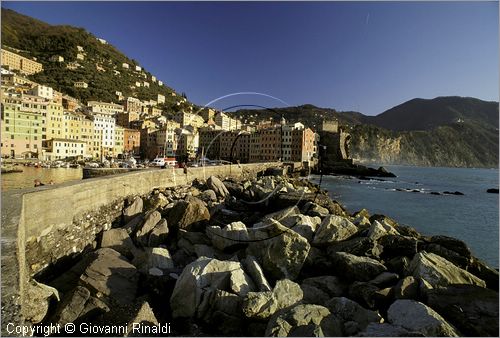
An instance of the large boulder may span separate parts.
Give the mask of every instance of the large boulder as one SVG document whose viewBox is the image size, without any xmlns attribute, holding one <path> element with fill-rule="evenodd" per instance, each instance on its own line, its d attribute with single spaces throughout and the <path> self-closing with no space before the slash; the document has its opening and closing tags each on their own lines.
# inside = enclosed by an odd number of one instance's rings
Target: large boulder
<svg viewBox="0 0 500 338">
<path fill-rule="evenodd" d="M 210 238 L 212 242 L 214 247 L 220 250 L 224 250 L 229 247 L 242 243 L 247 243 L 249 240 L 249 236 L 247 228 L 245 224 L 239 221 L 237 221 L 226 225 L 223 229 L 217 226 L 210 226 L 205 229 L 206 235 Z"/>
<path fill-rule="evenodd" d="M 228 190 L 224 184 L 218 177 L 214 176 L 210 176 L 207 180 L 206 184 L 208 188 L 212 190 L 219 196 L 223 198 L 230 194 Z"/>
<path fill-rule="evenodd" d="M 209 324 L 217 323 L 215 332 L 225 335 L 241 335 L 243 325 L 243 315 L 241 309 L 242 298 L 232 293 L 222 290 L 214 289 L 216 290 L 207 290 L 204 295 L 202 302 L 198 308 L 197 313 L 197 317 Z"/>
<path fill-rule="evenodd" d="M 146 326 L 151 328 L 152 331 L 154 327 L 159 324 L 159 323 L 155 315 L 148 302 L 144 301 L 144 302 L 137 304 L 130 314 L 131 319 L 128 324 L 127 336 L 133 336 L 137 337 L 142 336 L 137 329 L 137 324 L 139 324 L 142 328 Z"/>
<path fill-rule="evenodd" d="M 80 284 L 96 294 L 99 293 L 112 301 L 116 302 L 123 305 L 129 304 L 134 301 L 138 283 L 138 274 L 136 268 L 131 264 L 118 252 L 109 248 L 102 248 L 96 251 L 97 255 L 95 259 L 86 269 L 80 278 Z"/>
<path fill-rule="evenodd" d="M 366 309 L 354 301 L 344 297 L 333 297 L 326 303 L 326 307 L 342 322 L 344 329 L 344 335 L 353 335 L 366 328 L 367 325 L 371 323 L 380 323 L 384 321 L 378 312 Z"/>
<path fill-rule="evenodd" d="M 271 287 L 264 274 L 261 267 L 255 258 L 255 257 L 248 255 L 242 262 L 245 271 L 249 274 L 253 281 L 256 287 L 260 291 L 271 291 Z"/>
<path fill-rule="evenodd" d="M 299 285 L 287 279 L 283 279 L 278 281 L 272 291 L 260 292 L 249 292 L 245 297 L 242 306 L 243 312 L 247 318 L 266 319 L 272 316 L 275 312 L 298 303 L 303 299 L 303 293 Z"/>
<path fill-rule="evenodd" d="M 156 247 L 158 246 L 166 243 L 167 238 L 169 231 L 168 224 L 167 222 L 163 217 L 154 227 L 150 233 L 149 232 L 148 245 L 150 247 Z"/>
<path fill-rule="evenodd" d="M 298 276 L 307 257 L 310 249 L 310 245 L 306 239 L 297 233 L 274 220 L 270 218 L 268 226 L 252 231 L 251 237 L 254 241 L 250 243 L 247 249 L 247 254 L 256 257 L 261 266 L 268 275 L 276 280 L 287 278 L 293 280 Z"/>
<path fill-rule="evenodd" d="M 222 261 L 205 257 L 201 257 L 184 268 L 175 285 L 170 301 L 173 317 L 195 317 L 198 309 L 203 299 L 205 292 L 210 289 L 217 289 L 228 292 L 243 297 L 250 291 L 255 291 L 255 287 L 250 277 L 244 272 L 240 263 L 233 261 Z"/>
<path fill-rule="evenodd" d="M 332 262 L 335 274 L 344 279 L 354 281 L 369 281 L 381 273 L 387 270 L 384 265 L 376 260 L 366 257 L 358 256 L 343 252 L 335 252 L 330 255 Z"/>
<path fill-rule="evenodd" d="M 155 211 L 149 212 L 145 215 L 144 222 L 137 227 L 135 233 L 136 238 L 138 243 L 145 245 L 147 245 L 149 234 L 159 222 L 161 219 L 161 215 L 158 211 L 154 210 Z"/>
<path fill-rule="evenodd" d="M 279 337 L 312 335 L 319 336 L 342 336 L 341 324 L 337 318 L 325 307 L 319 305 L 305 304 L 300 304 L 291 308 L 275 314 L 268 323 L 265 334 L 267 336 Z"/>
<path fill-rule="evenodd" d="M 427 304 L 460 330 L 465 336 L 498 336 L 499 332 L 499 324 L 498 320 L 499 316 L 498 293 L 494 291 L 473 285 L 464 285 L 451 285 L 444 287 L 434 289 L 427 291 Z"/>
<path fill-rule="evenodd" d="M 156 247 L 154 248 L 146 248 L 147 261 L 147 265 L 148 269 L 156 268 L 161 270 L 174 268 L 174 264 L 168 249 L 160 247 Z"/>
<path fill-rule="evenodd" d="M 203 202 L 199 199 L 195 197 L 189 196 L 184 200 L 176 202 L 174 206 L 170 210 L 168 213 L 167 220 L 169 226 L 173 226 L 179 229 L 189 229 L 195 224 L 202 221 L 208 221 L 210 218 L 210 213 Z"/>
<path fill-rule="evenodd" d="M 298 233 L 305 238 L 310 242 L 312 242 L 316 229 L 321 222 L 321 218 L 316 216 L 316 217 L 307 216 L 300 214 L 296 215 L 293 215 L 286 217 L 281 220 L 281 223 L 287 227 Z"/>
<path fill-rule="evenodd" d="M 328 297 L 328 299 L 334 297 L 338 297 L 342 295 L 345 291 L 347 286 L 335 276 L 318 276 L 316 277 L 312 277 L 304 279 L 301 286 L 307 285 L 318 289 L 325 293 Z"/>
<path fill-rule="evenodd" d="M 325 217 L 329 215 L 329 210 L 313 202 L 309 201 L 302 208 L 303 213 L 309 216 L 315 217 L 316 216 L 321 217 Z"/>
<path fill-rule="evenodd" d="M 356 226 L 346 218 L 339 216 L 334 215 L 330 215 L 325 217 L 322 222 L 317 229 L 313 240 L 313 244 L 318 245 L 327 245 L 333 243 L 342 241 L 347 239 L 354 235 L 358 230 Z"/>
<path fill-rule="evenodd" d="M 143 202 L 142 198 L 138 197 L 136 197 L 136 198 L 130 201 L 129 202 L 128 206 L 123 209 L 123 218 L 125 223 L 129 222 L 131 219 L 143 212 Z"/>
<path fill-rule="evenodd" d="M 375 241 L 381 237 L 389 234 L 398 235 L 399 235 L 398 231 L 393 227 L 390 225 L 386 223 L 383 224 L 375 220 L 371 225 L 369 229 L 367 237 Z"/>
<path fill-rule="evenodd" d="M 361 256 L 365 256 L 373 258 L 377 258 L 380 254 L 382 247 L 374 241 L 367 237 L 356 237 L 329 245 L 327 249 L 328 254 L 332 254 L 335 252 L 346 252 L 354 255 Z"/>
<path fill-rule="evenodd" d="M 428 282 L 432 287 L 445 286 L 452 284 L 471 284 L 485 287 L 486 283 L 482 280 L 468 272 L 456 266 L 447 260 L 435 254 L 422 251 L 415 255 L 409 266 L 409 270 L 414 277 L 421 278 Z"/>
<path fill-rule="evenodd" d="M 430 238 L 430 242 L 441 246 L 447 249 L 455 252 L 466 259 L 470 259 L 472 256 L 470 249 L 465 242 L 458 239 L 446 236 L 439 235 L 437 236 L 433 236 Z"/>
<path fill-rule="evenodd" d="M 418 240 L 415 238 L 406 236 L 398 235 L 393 235 L 389 234 L 383 236 L 378 239 L 378 244 L 380 244 L 383 248 L 381 255 L 385 258 L 388 258 L 398 256 L 406 256 L 413 257 L 413 255 L 417 253 L 417 246 Z"/>
<path fill-rule="evenodd" d="M 265 221 L 271 219 L 271 218 L 281 223 L 286 218 L 300 214 L 300 210 L 297 206 L 293 206 L 291 207 L 285 208 L 266 215 L 262 218 L 264 222 Z"/>
<path fill-rule="evenodd" d="M 23 314 L 26 320 L 34 324 L 41 322 L 47 314 L 51 300 L 52 299 L 59 301 L 59 292 L 54 288 L 44 284 L 37 282 L 33 280 L 25 286 L 25 305 L 23 308 Z"/>
<path fill-rule="evenodd" d="M 468 271 L 486 282 L 487 287 L 498 292 L 499 288 L 499 273 L 497 270 L 490 267 L 486 264 L 477 258 L 473 257 L 469 266 Z"/>
<path fill-rule="evenodd" d="M 120 253 L 129 258 L 133 257 L 137 249 L 134 245 L 126 229 L 121 228 L 111 229 L 103 232 L 101 242 L 101 248 L 110 248 Z"/>
<path fill-rule="evenodd" d="M 50 320 L 52 322 L 61 325 L 74 322 L 78 320 L 82 321 L 86 319 L 90 320 L 95 317 L 110 310 L 108 306 L 100 300 L 91 296 L 91 293 L 86 287 L 78 286 L 66 294 L 62 302 L 59 304 Z"/>
<path fill-rule="evenodd" d="M 402 327 L 410 331 L 415 331 L 423 334 L 426 336 L 460 336 L 459 332 L 435 311 L 424 304 L 413 300 L 400 299 L 395 301 L 388 310 L 388 320 L 391 324 Z"/>
<path fill-rule="evenodd" d="M 399 281 L 394 288 L 394 297 L 397 299 L 417 299 L 418 295 L 419 288 L 419 284 L 417 280 L 412 276 L 407 276 Z"/>
</svg>

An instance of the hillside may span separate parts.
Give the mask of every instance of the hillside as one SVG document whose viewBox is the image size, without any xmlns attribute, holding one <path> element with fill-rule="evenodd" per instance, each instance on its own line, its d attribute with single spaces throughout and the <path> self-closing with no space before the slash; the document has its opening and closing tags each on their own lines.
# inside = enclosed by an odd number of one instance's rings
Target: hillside
<svg viewBox="0 0 500 338">
<path fill-rule="evenodd" d="M 498 102 L 488 102 L 473 98 L 451 97 L 439 97 L 431 100 L 415 99 L 392 108 L 377 116 L 367 116 L 357 112 L 339 112 L 333 109 L 316 107 L 311 105 L 263 110 L 240 110 L 231 114 L 250 121 L 266 120 L 270 118 L 279 119 L 282 114 L 289 122 L 302 122 L 315 129 L 323 118 L 337 118 L 342 125 L 346 125 L 352 135 L 350 153 L 356 161 L 383 164 L 402 164 L 426 166 L 487 167 L 498 167 L 499 138 L 498 133 Z"/>
<path fill-rule="evenodd" d="M 487 102 L 474 98 L 464 97 L 438 97 L 434 99 L 423 99 L 417 98 L 406 102 L 390 109 L 370 119 L 369 123 L 373 124 L 386 129 L 399 131 L 422 130 L 430 130 L 437 127 L 454 123 L 458 121 L 477 123 L 487 126 L 498 126 L 499 118 L 498 102 Z"/>
<path fill-rule="evenodd" d="M 2 8 L 1 17 L 2 41 L 2 48 L 12 48 L 21 50 L 20 54 L 31 58 L 35 57 L 37 61 L 43 64 L 44 71 L 31 76 L 31 79 L 39 83 L 50 86 L 59 91 L 68 94 L 85 102 L 89 100 L 97 100 L 111 102 L 119 102 L 115 92 L 120 91 L 124 97 L 133 96 L 143 100 L 156 100 L 159 93 L 166 97 L 166 108 L 179 109 L 189 103 L 176 104 L 183 99 L 181 95 L 177 95 L 174 90 L 164 84 L 160 85 L 152 80 L 152 74 L 145 70 L 135 71 L 135 66 L 140 66 L 138 61 L 130 59 L 109 43 L 101 43 L 95 36 L 81 28 L 69 26 L 54 26 L 21 14 L 11 10 Z M 74 82 L 83 81 L 89 84 L 88 88 L 74 88 Z M 49 59 L 55 55 L 64 57 L 64 62 L 54 62 Z M 83 60 L 76 58 L 79 52 L 84 56 Z M 129 69 L 122 68 L 123 63 L 129 64 Z M 149 87 L 143 87 L 144 80 L 149 83 Z M 78 51 L 77 46 L 83 47 L 83 53 Z M 141 82 L 141 87 L 136 87 L 136 82 Z"/>
</svg>

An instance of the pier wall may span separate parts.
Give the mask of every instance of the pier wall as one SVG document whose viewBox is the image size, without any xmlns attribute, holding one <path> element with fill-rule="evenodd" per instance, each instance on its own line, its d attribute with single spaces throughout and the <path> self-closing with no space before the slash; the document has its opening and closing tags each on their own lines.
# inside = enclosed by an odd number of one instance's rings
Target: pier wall
<svg viewBox="0 0 500 338">
<path fill-rule="evenodd" d="M 191 183 L 195 179 L 206 179 L 211 176 L 244 178 L 252 177 L 270 167 L 277 167 L 280 163 L 254 163 L 248 164 L 189 168 L 186 175 L 182 169 L 157 169 L 136 171 L 116 175 L 69 182 L 54 186 L 45 186 L 2 193 L 2 323 L 22 321 L 22 310 L 24 299 L 23 290 L 30 277 L 43 270 L 50 264 L 77 254 L 86 248 L 95 246 L 96 235 L 110 227 L 112 222 L 120 217 L 122 208 L 127 197 L 145 195 L 157 188 L 168 188 Z"/>
</svg>

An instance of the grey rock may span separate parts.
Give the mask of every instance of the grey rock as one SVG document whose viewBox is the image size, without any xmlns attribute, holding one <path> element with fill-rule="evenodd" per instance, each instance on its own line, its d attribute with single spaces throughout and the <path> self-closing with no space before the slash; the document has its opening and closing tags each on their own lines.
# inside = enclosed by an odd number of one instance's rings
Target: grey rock
<svg viewBox="0 0 500 338">
<path fill-rule="evenodd" d="M 247 318 L 265 319 L 269 318 L 275 313 L 280 310 L 298 303 L 303 299 L 303 291 L 299 285 L 287 279 L 277 281 L 273 291 L 257 292 L 249 292 L 244 299 L 242 306 L 243 312 Z"/>
<path fill-rule="evenodd" d="M 348 280 L 361 281 L 369 281 L 381 273 L 387 270 L 384 265 L 376 260 L 366 257 L 357 256 L 343 252 L 337 252 L 331 254 L 332 263 L 336 272 L 342 277 Z"/>
<path fill-rule="evenodd" d="M 58 306 L 54 315 L 51 320 L 53 322 L 62 325 L 73 322 L 78 318 L 84 309 L 88 299 L 91 297 L 89 290 L 82 286 L 78 286 L 68 294 Z"/>
<path fill-rule="evenodd" d="M 487 286 L 485 282 L 468 272 L 456 266 L 452 263 L 441 257 L 435 254 L 422 251 L 415 255 L 410 264 L 409 270 L 413 276 L 425 279 L 432 287 L 445 286 L 452 284 L 473 284 L 483 287 Z"/>
<path fill-rule="evenodd" d="M 380 287 L 388 286 L 389 285 L 393 285 L 397 282 L 399 278 L 398 274 L 389 272 L 382 272 L 381 274 L 377 276 L 373 279 L 369 281 L 371 284 L 376 285 Z"/>
<path fill-rule="evenodd" d="M 286 218 L 300 214 L 300 210 L 297 206 L 293 206 L 291 207 L 285 208 L 272 213 L 270 213 L 266 215 L 262 218 L 264 221 L 272 218 L 273 219 L 281 223 Z"/>
<path fill-rule="evenodd" d="M 327 308 L 319 305 L 307 304 L 301 304 L 279 313 L 272 317 L 268 324 L 265 334 L 267 336 L 277 336 L 282 337 L 303 332 L 299 327 L 313 325 L 320 328 L 322 333 L 326 336 L 341 336 L 341 327 L 340 323 L 330 312 Z M 319 332 L 316 328 L 313 332 Z"/>
<path fill-rule="evenodd" d="M 315 304 L 325 306 L 330 297 L 327 293 L 316 287 L 306 284 L 302 284 L 301 287 L 302 290 L 304 295 L 303 298 L 303 303 L 306 304 Z"/>
<path fill-rule="evenodd" d="M 195 244 L 193 245 L 194 251 L 195 253 L 198 258 L 200 257 L 215 258 L 215 250 L 210 246 L 203 244 Z"/>
<path fill-rule="evenodd" d="M 366 237 L 355 237 L 353 238 L 329 245 L 327 249 L 328 254 L 331 254 L 335 252 L 346 252 L 354 255 L 361 256 L 365 256 L 374 258 L 379 256 L 381 251 L 382 251 L 382 247 L 372 240 Z"/>
<path fill-rule="evenodd" d="M 493 290 L 498 291 L 499 287 L 499 273 L 497 270 L 490 267 L 486 264 L 477 258 L 473 257 L 471 262 L 468 268 L 468 271 L 486 282 L 487 287 Z"/>
<path fill-rule="evenodd" d="M 219 196 L 223 198 L 230 194 L 226 187 L 220 179 L 215 176 L 210 176 L 207 180 L 206 184 L 208 188 L 212 190 Z"/>
<path fill-rule="evenodd" d="M 344 323 L 351 322 L 348 326 L 348 332 L 343 332 L 347 335 L 353 335 L 360 331 L 365 329 L 370 323 L 381 323 L 383 320 L 381 316 L 375 311 L 369 310 L 364 308 L 356 302 L 344 297 L 334 297 L 328 301 L 326 307 Z"/>
<path fill-rule="evenodd" d="M 23 314 L 26 320 L 34 324 L 41 322 L 47 314 L 49 307 L 51 298 L 59 300 L 59 292 L 55 288 L 36 282 L 34 280 L 26 284 L 25 291 L 25 302 L 26 306 L 23 307 Z"/>
<path fill-rule="evenodd" d="M 170 301 L 173 317 L 194 317 L 206 291 L 210 289 L 217 289 L 233 293 L 242 296 L 246 295 L 249 291 L 254 291 L 255 287 L 249 276 L 244 272 L 240 263 L 232 261 L 220 261 L 216 259 L 202 257 L 186 266 L 176 282 Z"/>
<path fill-rule="evenodd" d="M 422 303 L 416 301 L 404 299 L 400 299 L 395 301 L 390 307 L 388 311 L 388 320 L 391 324 L 402 327 L 410 331 L 415 331 L 423 334 L 426 336 L 458 336 L 460 335 L 453 326 L 452 326 L 434 310 Z"/>
<path fill-rule="evenodd" d="M 431 242 L 447 249 L 455 252 L 461 256 L 470 259 L 472 256 L 470 249 L 465 242 L 458 239 L 446 236 L 438 235 L 440 236 L 432 236 L 430 239 Z"/>
<path fill-rule="evenodd" d="M 154 210 L 156 211 L 149 212 L 145 215 L 144 222 L 136 228 L 136 233 L 135 233 L 137 241 L 138 242 L 144 245 L 147 245 L 148 240 L 148 236 L 149 234 L 159 222 L 161 219 L 161 215 L 158 211 Z"/>
<path fill-rule="evenodd" d="M 246 250 L 247 254 L 255 257 L 267 275 L 277 280 L 284 278 L 294 279 L 298 276 L 307 257 L 310 247 L 308 241 L 297 233 L 285 227 L 278 222 L 271 219 L 271 225 L 264 228 L 260 228 L 252 232 L 251 239 L 260 241 L 251 242 Z"/>
<path fill-rule="evenodd" d="M 398 231 L 393 227 L 390 225 L 385 223 L 383 224 L 375 220 L 371 225 L 369 229 L 367 237 L 374 241 L 378 239 L 383 236 L 391 234 L 394 235 L 399 235 Z"/>
<path fill-rule="evenodd" d="M 249 274 L 253 281 L 259 291 L 271 291 L 271 287 L 264 274 L 261 267 L 257 261 L 254 256 L 248 255 L 242 262 L 245 271 Z"/>
<path fill-rule="evenodd" d="M 200 199 L 206 202 L 213 201 L 211 202 L 217 201 L 217 196 L 213 189 L 208 189 L 204 191 L 203 191 L 200 196 Z"/>
<path fill-rule="evenodd" d="M 394 297 L 397 299 L 417 299 L 418 295 L 419 285 L 418 281 L 412 276 L 408 276 L 400 280 L 394 288 Z"/>
<path fill-rule="evenodd" d="M 338 277 L 334 276 L 318 276 L 304 279 L 301 286 L 308 285 L 317 288 L 328 295 L 328 298 L 337 297 L 341 296 L 345 291 L 347 286 L 342 282 L 340 281 Z"/>
<path fill-rule="evenodd" d="M 249 242 L 249 236 L 247 228 L 245 224 L 239 221 L 228 224 L 222 229 L 217 226 L 211 226 L 206 228 L 206 233 L 207 237 L 211 239 L 214 247 L 220 250 L 223 250 L 229 247 L 242 242 Z"/>
<path fill-rule="evenodd" d="M 147 248 L 146 250 L 148 257 L 148 269 L 151 268 L 166 269 L 170 269 L 174 268 L 174 264 L 168 249 L 159 247 L 154 248 Z"/>
<path fill-rule="evenodd" d="M 467 336 L 498 336 L 499 330 L 498 317 L 499 319 L 498 293 L 494 291 L 473 285 L 467 285 L 450 285 L 446 287 L 429 290 L 427 296 L 427 304 L 460 330 L 461 333 Z"/>
<path fill-rule="evenodd" d="M 101 243 L 101 248 L 110 248 L 122 254 L 127 257 L 133 257 L 136 251 L 136 248 L 133 243 L 128 233 L 125 229 L 119 228 L 111 229 L 103 232 Z"/>
<path fill-rule="evenodd" d="M 160 208 L 160 209 L 164 207 L 170 203 L 167 197 L 163 194 L 159 192 L 158 193 L 153 195 L 149 200 L 149 205 L 150 209 L 156 209 Z"/>
<path fill-rule="evenodd" d="M 334 215 L 330 215 L 325 217 L 322 222 L 317 229 L 313 240 L 313 244 L 318 245 L 325 245 L 333 243 L 342 241 L 347 239 L 354 235 L 358 230 L 358 228 L 346 218 L 339 216 Z"/>
<path fill-rule="evenodd" d="M 143 202 L 142 198 L 138 197 L 136 197 L 123 211 L 123 215 L 125 223 L 129 222 L 130 220 L 139 214 L 142 213 L 143 209 Z"/>
<path fill-rule="evenodd" d="M 158 246 L 166 243 L 167 238 L 169 231 L 168 224 L 167 222 L 163 217 L 154 227 L 150 233 L 149 232 L 148 245 L 150 247 L 156 247 Z"/>
<path fill-rule="evenodd" d="M 88 266 L 80 278 L 80 283 L 91 291 L 101 294 L 121 304 L 129 304 L 134 301 L 138 282 L 138 274 L 136 268 L 131 264 L 121 255 L 115 250 L 108 248 L 102 248 L 96 251 L 97 255 L 96 259 Z"/>
<path fill-rule="evenodd" d="M 329 215 L 329 210 L 313 202 L 309 201 L 304 205 L 303 210 L 304 215 L 305 214 L 314 217 L 316 216 L 321 217 L 325 217 Z"/>
<path fill-rule="evenodd" d="M 127 333 L 125 336 L 143 336 L 140 334 L 134 334 L 133 327 L 134 329 L 134 323 L 139 323 L 142 327 L 146 326 L 153 327 L 159 323 L 155 315 L 148 302 L 144 301 L 137 307 L 132 310 L 131 320 L 129 321 Z"/>
<path fill-rule="evenodd" d="M 190 229 L 192 225 L 198 222 L 205 221 L 210 219 L 210 214 L 204 203 L 199 199 L 195 197 L 186 197 L 186 200 L 176 202 L 174 206 L 170 210 L 166 218 L 169 226 L 173 226 L 180 229 Z"/>
<path fill-rule="evenodd" d="M 315 217 L 307 216 L 300 214 L 288 216 L 282 219 L 281 223 L 285 226 L 289 228 L 298 233 L 305 238 L 310 242 L 312 242 L 316 229 L 321 222 L 321 217 Z"/>
<path fill-rule="evenodd" d="M 416 238 L 398 235 L 390 235 L 390 234 L 381 237 L 378 242 L 383 248 L 381 256 L 385 257 L 406 256 L 413 257 L 413 255 L 417 253 L 417 245 L 418 241 Z"/>
</svg>

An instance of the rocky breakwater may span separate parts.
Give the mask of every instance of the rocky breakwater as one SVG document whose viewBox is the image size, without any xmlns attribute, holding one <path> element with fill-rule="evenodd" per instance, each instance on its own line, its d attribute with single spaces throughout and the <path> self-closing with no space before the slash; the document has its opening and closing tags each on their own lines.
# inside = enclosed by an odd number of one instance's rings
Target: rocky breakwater
<svg viewBox="0 0 500 338">
<path fill-rule="evenodd" d="M 192 185 L 170 189 L 157 189 L 148 195 L 129 198 L 122 211 L 122 222 L 98 235 L 96 250 L 86 254 L 70 268 L 51 280 L 33 281 L 28 290 L 32 305 L 26 316 L 32 323 L 75 323 L 78 335 L 90 335 L 79 330 L 81 323 L 92 323 L 96 335 L 156 335 L 160 327 L 168 325 L 170 335 L 320 336 L 498 336 L 498 272 L 474 257 L 465 242 L 445 236 L 423 236 L 414 229 L 381 215 L 371 215 L 365 210 L 350 214 L 317 186 L 305 180 L 276 176 L 265 176 L 245 181 L 223 180 L 212 176 L 205 181 L 195 181 Z M 133 323 L 139 323 L 151 331 L 133 332 Z M 113 332 L 109 325 L 128 327 L 127 332 Z"/>
</svg>

